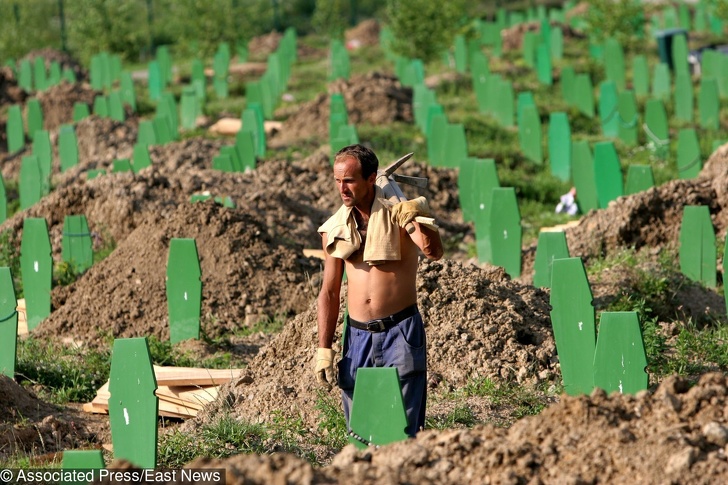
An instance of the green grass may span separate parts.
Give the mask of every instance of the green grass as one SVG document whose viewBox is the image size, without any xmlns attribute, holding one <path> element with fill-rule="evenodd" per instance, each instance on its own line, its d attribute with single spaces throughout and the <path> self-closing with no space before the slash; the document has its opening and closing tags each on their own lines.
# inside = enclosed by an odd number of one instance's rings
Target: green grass
<svg viewBox="0 0 728 485">
<path fill-rule="evenodd" d="M 98 389 L 108 378 L 111 354 L 109 350 L 96 349 L 58 344 L 48 340 L 40 340 L 30 337 L 18 341 L 16 371 L 18 382 L 32 385 L 44 400 L 59 404 L 71 402 L 88 402 L 94 398 Z"/>
</svg>

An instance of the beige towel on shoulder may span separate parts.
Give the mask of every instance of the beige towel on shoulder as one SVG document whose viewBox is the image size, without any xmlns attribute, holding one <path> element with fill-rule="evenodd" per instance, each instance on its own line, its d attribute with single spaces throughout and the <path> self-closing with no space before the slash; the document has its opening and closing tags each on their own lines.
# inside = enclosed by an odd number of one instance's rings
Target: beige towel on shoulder
<svg viewBox="0 0 728 485">
<path fill-rule="evenodd" d="M 400 228 L 391 221 L 389 208 L 393 205 L 390 201 L 386 199 L 380 187 L 376 186 L 376 192 L 369 219 L 363 260 L 371 265 L 377 265 L 388 261 L 401 260 L 400 239 Z M 327 233 L 327 245 L 325 250 L 330 256 L 346 260 L 361 247 L 361 237 L 357 229 L 357 224 L 351 208 L 342 205 L 338 211 L 322 225 L 318 229 L 318 233 Z"/>
</svg>

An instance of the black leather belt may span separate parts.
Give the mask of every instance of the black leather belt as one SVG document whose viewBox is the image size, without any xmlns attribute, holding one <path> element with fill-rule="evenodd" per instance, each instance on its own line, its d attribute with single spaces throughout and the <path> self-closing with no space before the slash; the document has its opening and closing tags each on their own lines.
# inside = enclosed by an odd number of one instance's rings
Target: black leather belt
<svg viewBox="0 0 728 485">
<path fill-rule="evenodd" d="M 396 325 L 403 320 L 417 314 L 418 310 L 417 305 L 414 304 L 400 311 L 389 316 L 378 319 L 371 320 L 367 322 L 360 322 L 349 317 L 348 321 L 351 326 L 358 329 L 375 333 L 384 331 Z"/>
</svg>

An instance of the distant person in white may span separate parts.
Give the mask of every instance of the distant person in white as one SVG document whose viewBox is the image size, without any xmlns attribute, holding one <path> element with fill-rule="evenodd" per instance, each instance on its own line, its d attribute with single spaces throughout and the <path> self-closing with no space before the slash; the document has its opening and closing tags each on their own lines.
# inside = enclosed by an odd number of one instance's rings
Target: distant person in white
<svg viewBox="0 0 728 485">
<path fill-rule="evenodd" d="M 579 210 L 578 206 L 576 202 L 576 190 L 574 186 L 568 192 L 560 197 L 560 201 L 557 205 L 555 211 L 557 213 L 565 213 L 572 216 L 577 214 Z"/>
</svg>

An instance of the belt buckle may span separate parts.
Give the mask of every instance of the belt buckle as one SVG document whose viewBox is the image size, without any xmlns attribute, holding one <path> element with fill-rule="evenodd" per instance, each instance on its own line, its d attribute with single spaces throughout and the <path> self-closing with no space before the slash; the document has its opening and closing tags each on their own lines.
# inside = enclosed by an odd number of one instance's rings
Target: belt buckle
<svg viewBox="0 0 728 485">
<path fill-rule="evenodd" d="M 374 332 L 381 332 L 385 330 L 386 328 L 383 319 L 377 319 L 369 322 L 368 322 L 367 326 L 369 331 Z"/>
</svg>

